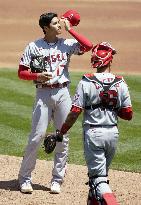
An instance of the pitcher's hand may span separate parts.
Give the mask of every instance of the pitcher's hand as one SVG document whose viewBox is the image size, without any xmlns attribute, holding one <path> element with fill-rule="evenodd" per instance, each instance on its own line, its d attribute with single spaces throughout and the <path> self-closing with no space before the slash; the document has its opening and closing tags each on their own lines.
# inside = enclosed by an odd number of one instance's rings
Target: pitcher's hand
<svg viewBox="0 0 141 205">
<path fill-rule="evenodd" d="M 52 73 L 50 72 L 41 72 L 43 73 L 38 73 L 37 76 L 37 81 L 41 82 L 45 82 L 51 79 L 52 79 Z"/>
<path fill-rule="evenodd" d="M 65 30 L 68 31 L 71 29 L 71 25 L 68 19 L 66 18 L 61 18 L 60 21 L 64 23 Z"/>
</svg>

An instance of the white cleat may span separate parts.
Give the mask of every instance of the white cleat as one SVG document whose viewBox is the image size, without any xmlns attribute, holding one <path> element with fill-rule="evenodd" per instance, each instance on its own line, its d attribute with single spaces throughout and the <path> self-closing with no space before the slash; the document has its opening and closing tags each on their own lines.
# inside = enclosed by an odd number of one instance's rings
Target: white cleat
<svg viewBox="0 0 141 205">
<path fill-rule="evenodd" d="M 31 194 L 33 191 L 33 189 L 30 182 L 24 182 L 24 183 L 20 185 L 20 190 L 22 193 L 26 193 Z"/>
<path fill-rule="evenodd" d="M 51 183 L 51 193 L 59 194 L 61 192 L 61 188 L 59 183 L 55 181 Z"/>
</svg>

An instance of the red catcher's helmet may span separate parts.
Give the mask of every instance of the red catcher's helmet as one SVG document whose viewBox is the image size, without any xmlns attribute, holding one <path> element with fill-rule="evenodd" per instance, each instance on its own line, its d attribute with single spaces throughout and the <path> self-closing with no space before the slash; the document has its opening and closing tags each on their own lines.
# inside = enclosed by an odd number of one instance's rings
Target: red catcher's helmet
<svg viewBox="0 0 141 205">
<path fill-rule="evenodd" d="M 94 69 L 95 68 L 100 68 L 107 65 L 112 61 L 114 53 L 115 54 L 116 54 L 116 50 L 108 43 L 107 42 L 103 42 L 99 44 L 98 44 L 95 46 L 94 46 L 92 50 L 91 63 Z"/>
<path fill-rule="evenodd" d="M 77 26 L 79 24 L 80 20 L 80 16 L 77 11 L 73 10 L 69 10 L 63 14 L 61 18 L 67 18 L 71 25 L 72 26 Z"/>
</svg>

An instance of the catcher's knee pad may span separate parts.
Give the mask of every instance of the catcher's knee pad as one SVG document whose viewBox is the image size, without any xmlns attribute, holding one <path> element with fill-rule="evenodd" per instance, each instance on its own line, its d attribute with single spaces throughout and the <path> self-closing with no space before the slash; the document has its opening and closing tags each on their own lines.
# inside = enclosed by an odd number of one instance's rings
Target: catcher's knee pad
<svg viewBox="0 0 141 205">
<path fill-rule="evenodd" d="M 97 189 L 100 184 L 105 183 L 109 184 L 109 180 L 107 180 L 107 176 L 105 175 L 103 176 L 97 176 L 89 177 L 89 188 L 90 186 L 88 198 L 89 200 L 87 201 L 95 201 L 95 205 L 102 205 L 103 200 L 102 196 L 99 195 Z M 102 178 L 101 180 L 97 180 L 98 178 Z M 104 177 L 104 181 L 103 179 Z M 91 205 L 91 203 L 89 204 Z"/>
<path fill-rule="evenodd" d="M 112 193 L 106 193 L 102 195 L 103 199 L 103 204 L 106 205 L 119 205 L 119 204 L 116 199 L 115 195 Z"/>
</svg>

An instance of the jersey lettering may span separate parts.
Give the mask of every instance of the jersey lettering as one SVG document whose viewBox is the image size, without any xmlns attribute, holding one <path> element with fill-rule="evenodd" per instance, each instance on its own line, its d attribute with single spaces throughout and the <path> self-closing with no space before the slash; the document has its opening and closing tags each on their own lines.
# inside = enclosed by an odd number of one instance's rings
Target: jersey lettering
<svg viewBox="0 0 141 205">
<path fill-rule="evenodd" d="M 98 90 L 101 86 L 100 86 L 97 84 L 95 84 L 96 89 Z"/>
<path fill-rule="evenodd" d="M 113 81 L 115 79 L 111 78 L 105 78 L 105 80 L 104 78 L 102 82 L 104 83 L 106 81 L 107 82 L 108 80 L 109 83 Z"/>
<path fill-rule="evenodd" d="M 56 54 L 58 55 L 56 57 L 58 61 L 61 61 L 61 57 L 60 54 Z"/>
<path fill-rule="evenodd" d="M 46 56 L 44 57 L 45 61 L 46 62 L 50 64 L 51 63 L 50 56 Z"/>
<path fill-rule="evenodd" d="M 56 56 L 55 55 L 51 55 L 52 62 L 56 62 Z"/>
<path fill-rule="evenodd" d="M 44 57 L 45 63 L 52 64 L 50 63 L 54 63 L 58 61 L 60 62 L 66 59 L 67 61 L 67 54 L 66 57 L 64 53 L 59 53 L 55 55 L 56 54 L 54 54 L 47 56 Z"/>
</svg>

